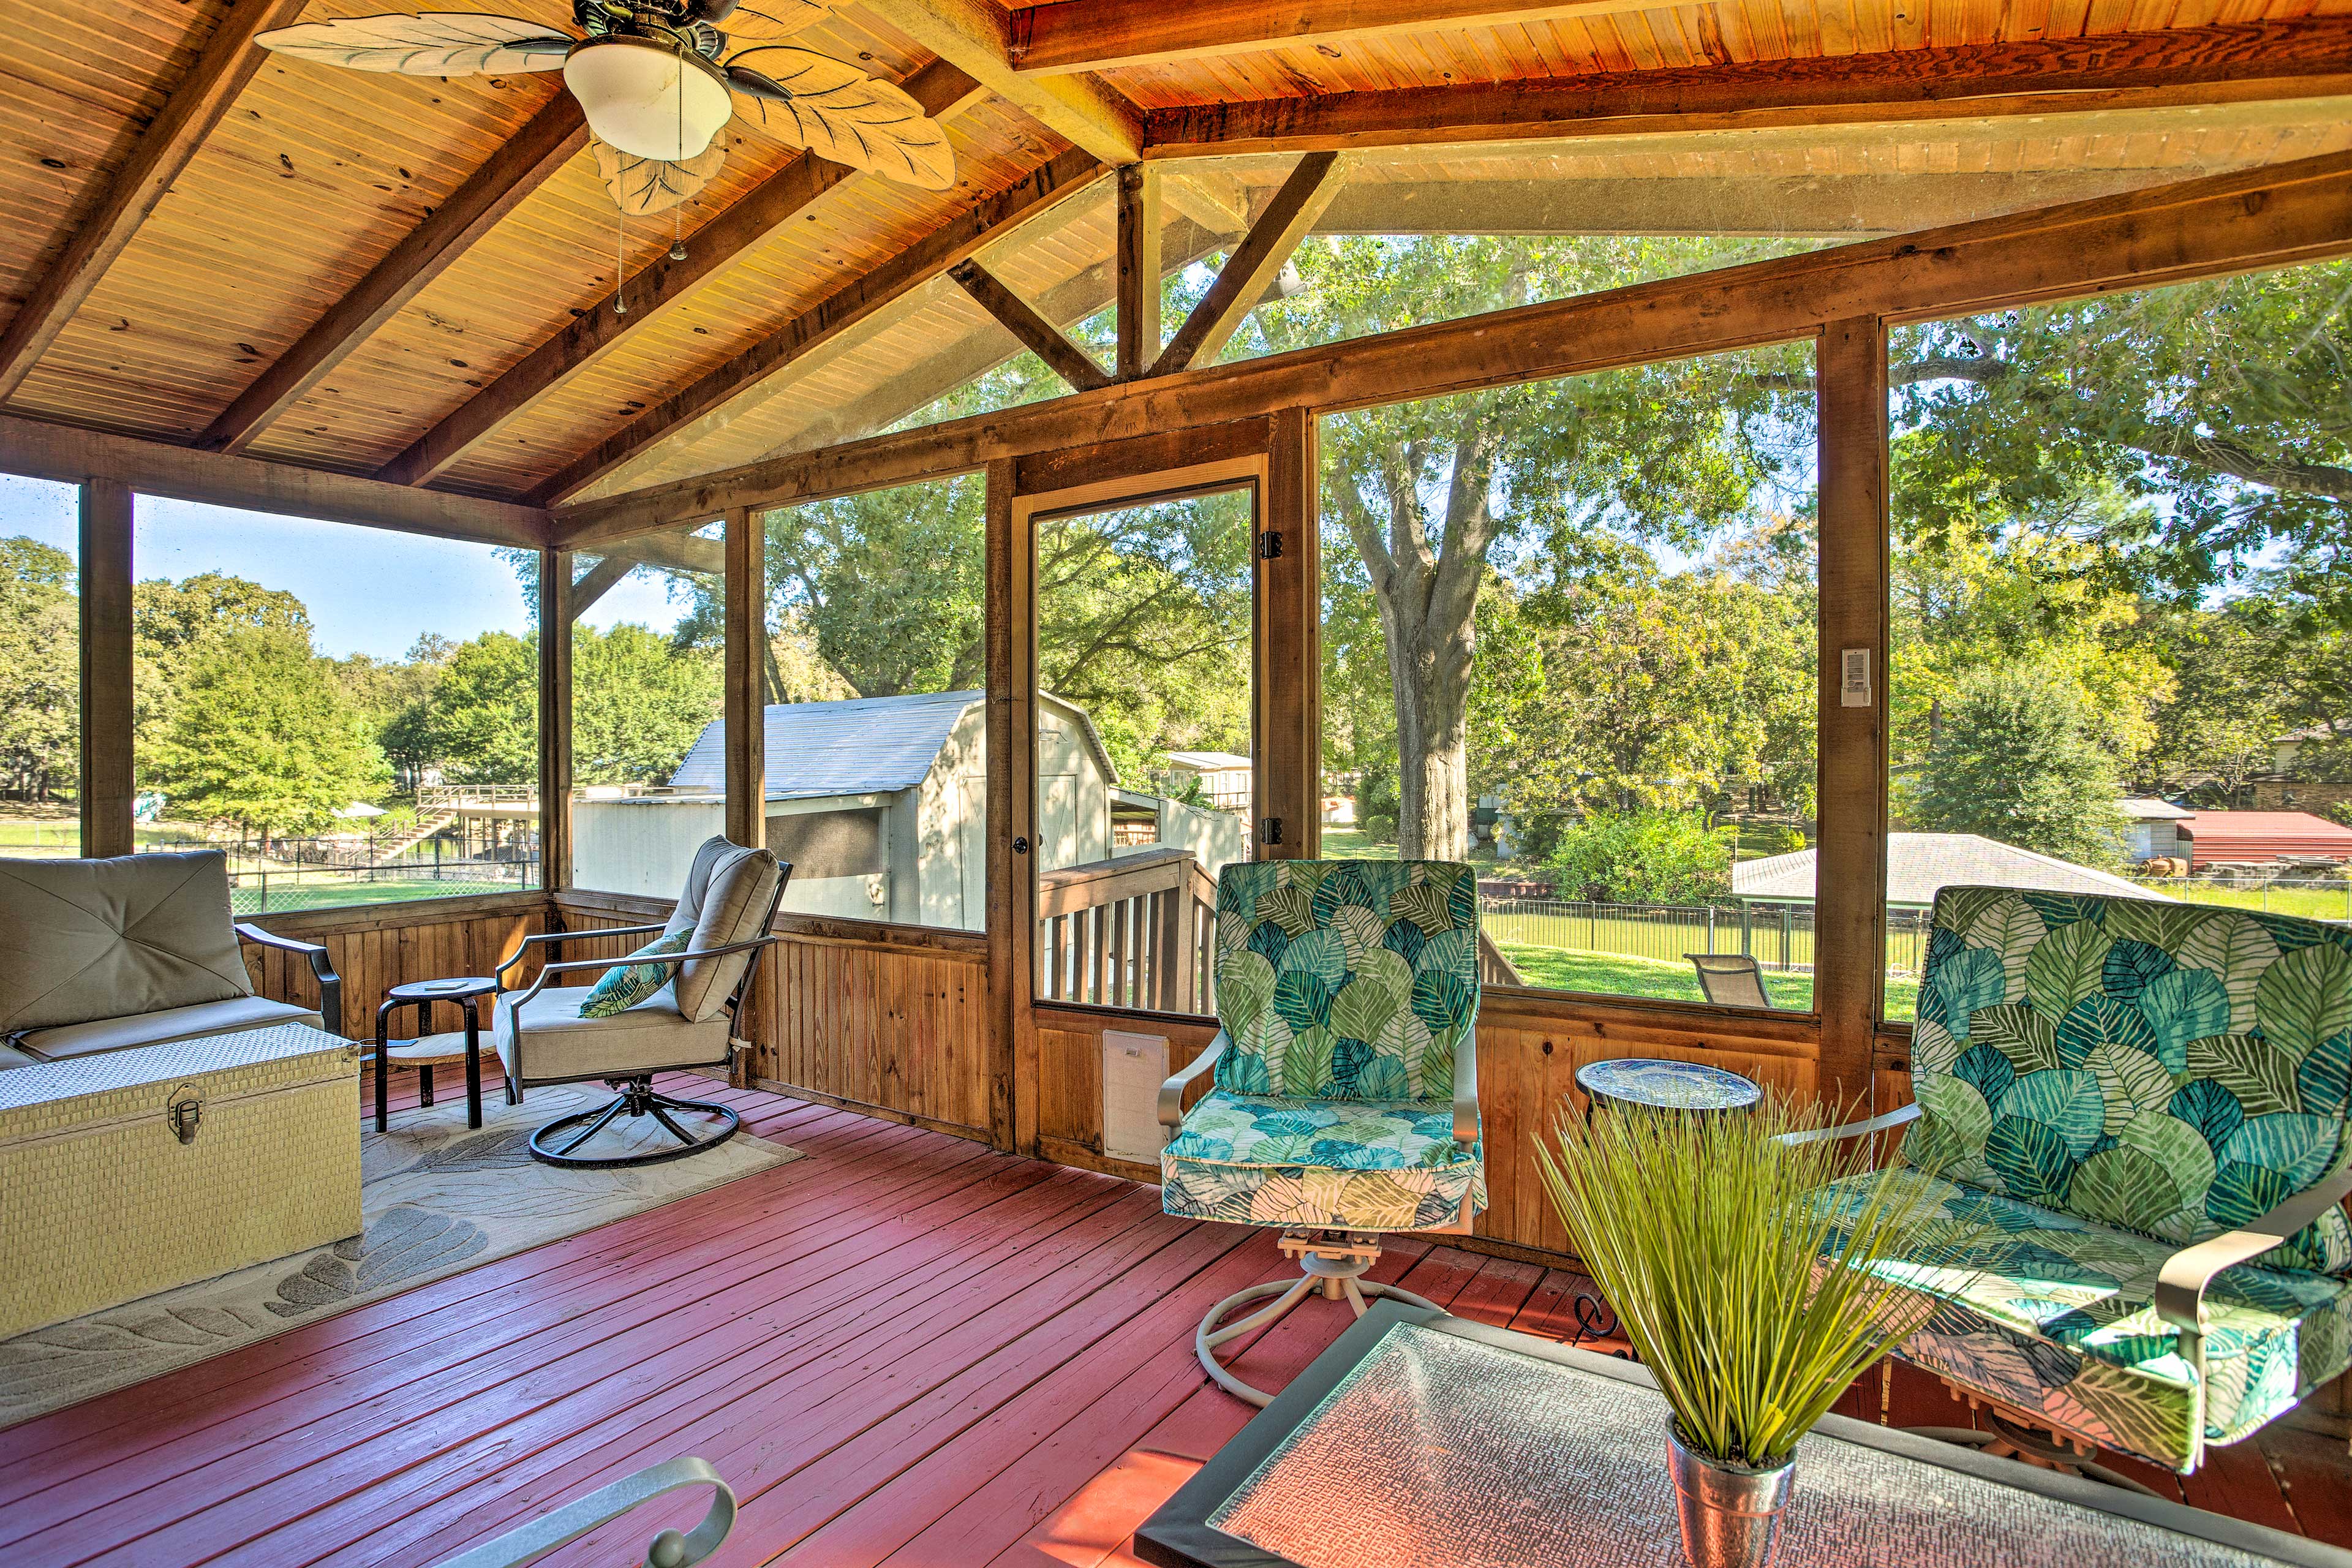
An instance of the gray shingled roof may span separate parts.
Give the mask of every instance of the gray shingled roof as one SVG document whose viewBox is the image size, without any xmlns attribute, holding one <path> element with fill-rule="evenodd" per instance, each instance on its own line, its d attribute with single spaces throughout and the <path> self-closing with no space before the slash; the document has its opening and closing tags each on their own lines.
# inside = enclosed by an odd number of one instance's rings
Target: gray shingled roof
<svg viewBox="0 0 2352 1568">
<path fill-rule="evenodd" d="M 914 786 L 928 773 L 960 718 L 984 697 L 979 690 L 775 705 L 765 708 L 765 794 L 771 799 L 891 792 Z M 724 721 L 708 724 L 673 775 L 672 787 L 721 791 L 725 787 Z"/>
<path fill-rule="evenodd" d="M 1973 835 L 1895 832 L 1888 835 L 1888 903 L 1926 907 L 1932 904 L 1937 889 L 1947 885 L 1983 886 L 2158 899 L 2168 897 L 2116 876 Z M 1808 849 L 1744 863 L 1733 868 L 1734 895 L 1766 901 L 1812 901 L 1816 892 L 1815 850 Z"/>
</svg>

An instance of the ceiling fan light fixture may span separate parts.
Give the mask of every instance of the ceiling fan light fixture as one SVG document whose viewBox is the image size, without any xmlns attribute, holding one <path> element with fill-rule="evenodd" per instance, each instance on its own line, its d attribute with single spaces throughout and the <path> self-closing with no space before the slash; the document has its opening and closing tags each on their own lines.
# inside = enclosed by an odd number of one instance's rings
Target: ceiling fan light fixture
<svg viewBox="0 0 2352 1568">
<path fill-rule="evenodd" d="M 729 86 L 717 68 L 699 56 L 650 39 L 616 36 L 590 40 L 572 47 L 562 67 L 566 85 L 579 101 L 591 131 L 610 145 L 637 157 L 670 162 L 688 160 L 702 153 L 733 113 Z"/>
</svg>

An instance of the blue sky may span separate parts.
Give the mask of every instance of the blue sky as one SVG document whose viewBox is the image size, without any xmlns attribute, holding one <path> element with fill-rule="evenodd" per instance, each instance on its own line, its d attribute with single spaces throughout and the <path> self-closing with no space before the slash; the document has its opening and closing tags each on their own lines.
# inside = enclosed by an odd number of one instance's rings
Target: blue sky
<svg viewBox="0 0 2352 1568">
<path fill-rule="evenodd" d="M 310 521 L 142 496 L 137 499 L 133 566 L 137 577 L 182 579 L 212 569 L 294 593 L 310 609 L 320 653 L 339 657 L 359 652 L 386 659 L 402 658 L 421 634 L 432 631 L 458 641 L 494 629 L 523 634 L 530 619 L 512 568 L 488 547 L 421 538 L 378 529 Z M 0 475 L 0 537 L 27 536 L 73 553 L 78 541 L 76 487 Z M 586 619 L 602 629 L 625 619 L 667 630 L 679 616 L 659 580 L 640 573 L 600 599 Z"/>
</svg>

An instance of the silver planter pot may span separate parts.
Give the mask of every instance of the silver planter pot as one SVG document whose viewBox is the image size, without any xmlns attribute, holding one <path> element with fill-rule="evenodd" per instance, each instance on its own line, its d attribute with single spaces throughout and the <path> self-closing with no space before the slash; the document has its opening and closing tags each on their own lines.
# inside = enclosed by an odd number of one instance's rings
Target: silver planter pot
<svg viewBox="0 0 2352 1568">
<path fill-rule="evenodd" d="M 1760 1470 L 1721 1464 L 1683 1446 L 1671 1417 L 1667 1423 L 1668 1467 L 1675 1489 L 1683 1548 L 1692 1568 L 1766 1568 L 1772 1561 L 1781 1516 L 1794 1490 L 1794 1460 L 1773 1468 Z"/>
</svg>

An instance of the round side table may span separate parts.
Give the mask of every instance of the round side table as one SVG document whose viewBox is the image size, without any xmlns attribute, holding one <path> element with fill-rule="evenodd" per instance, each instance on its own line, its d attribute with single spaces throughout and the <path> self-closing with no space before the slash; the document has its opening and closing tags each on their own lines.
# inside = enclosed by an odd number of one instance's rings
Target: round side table
<svg viewBox="0 0 2352 1568">
<path fill-rule="evenodd" d="M 1654 1110 L 1707 1112 L 1747 1110 L 1759 1101 L 1761 1090 L 1754 1081 L 1717 1067 L 1671 1059 L 1625 1058 L 1592 1062 L 1579 1069 L 1574 1079 L 1596 1109 L 1602 1104 L 1633 1106 Z"/>
<path fill-rule="evenodd" d="M 377 1013 L 374 1045 L 375 1125 L 380 1132 L 388 1126 L 389 1071 L 394 1064 L 413 1066 L 419 1071 L 420 1103 L 432 1105 L 431 1073 L 433 1066 L 453 1060 L 455 1040 L 431 1035 L 432 1009 L 436 1003 L 457 1003 L 463 1019 L 463 1055 L 466 1075 L 468 1128 L 478 1129 L 482 1124 L 480 1045 L 477 999 L 498 992 L 496 978 L 475 976 L 406 983 L 391 987 Z M 396 1047 L 388 1036 L 392 1014 L 404 1005 L 418 1008 L 418 1036 Z"/>
</svg>

